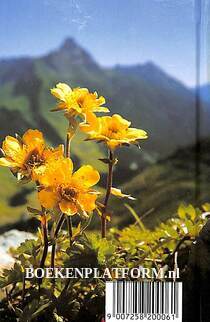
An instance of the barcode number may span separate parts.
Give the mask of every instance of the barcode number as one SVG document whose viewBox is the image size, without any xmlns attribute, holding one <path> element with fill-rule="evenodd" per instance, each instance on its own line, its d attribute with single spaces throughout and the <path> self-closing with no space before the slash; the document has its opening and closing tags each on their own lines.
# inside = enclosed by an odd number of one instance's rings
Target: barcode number
<svg viewBox="0 0 210 322">
<path fill-rule="evenodd" d="M 138 281 L 113 281 L 111 282 L 106 282 L 106 321 L 114 322 L 119 321 L 169 321 L 182 322 L 182 282 L 168 282 L 164 281 L 162 282 L 146 281 L 142 282 Z"/>
</svg>

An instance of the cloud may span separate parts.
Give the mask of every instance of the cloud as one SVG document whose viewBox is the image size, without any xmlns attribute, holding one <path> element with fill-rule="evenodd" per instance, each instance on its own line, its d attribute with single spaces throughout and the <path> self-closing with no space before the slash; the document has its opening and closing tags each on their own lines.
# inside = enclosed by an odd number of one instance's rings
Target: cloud
<svg viewBox="0 0 210 322">
<path fill-rule="evenodd" d="M 87 25 L 89 21 L 92 17 L 86 13 L 77 0 L 58 0 L 60 1 L 54 0 L 44 0 L 44 5 L 47 6 L 53 10 L 59 15 L 59 19 L 61 19 L 67 24 L 72 24 L 72 23 L 76 25 L 79 31 L 83 30 Z"/>
</svg>

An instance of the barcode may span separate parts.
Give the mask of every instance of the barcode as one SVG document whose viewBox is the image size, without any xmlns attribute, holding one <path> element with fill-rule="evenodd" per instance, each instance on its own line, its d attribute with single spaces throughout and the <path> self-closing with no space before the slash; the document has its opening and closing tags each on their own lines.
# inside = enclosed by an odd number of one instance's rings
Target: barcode
<svg viewBox="0 0 210 322">
<path fill-rule="evenodd" d="M 142 282 L 138 281 L 113 281 L 111 282 L 106 282 L 106 321 L 114 322 L 117 321 L 171 321 L 182 322 L 182 282 L 167 282 L 165 281 L 161 282 L 146 281 Z"/>
</svg>

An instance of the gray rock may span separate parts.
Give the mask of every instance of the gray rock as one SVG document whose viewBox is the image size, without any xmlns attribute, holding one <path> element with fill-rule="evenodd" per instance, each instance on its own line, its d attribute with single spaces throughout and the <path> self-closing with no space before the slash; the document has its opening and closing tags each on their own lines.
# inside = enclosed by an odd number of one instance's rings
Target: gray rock
<svg viewBox="0 0 210 322">
<path fill-rule="evenodd" d="M 10 247 L 15 247 L 19 246 L 21 242 L 22 242 L 26 239 L 35 239 L 35 235 L 31 233 L 22 231 L 19 231 L 15 229 L 13 229 L 1 235 L 0 236 L 0 270 L 11 267 L 12 266 L 14 262 L 14 258 L 12 256 L 9 252 Z"/>
</svg>

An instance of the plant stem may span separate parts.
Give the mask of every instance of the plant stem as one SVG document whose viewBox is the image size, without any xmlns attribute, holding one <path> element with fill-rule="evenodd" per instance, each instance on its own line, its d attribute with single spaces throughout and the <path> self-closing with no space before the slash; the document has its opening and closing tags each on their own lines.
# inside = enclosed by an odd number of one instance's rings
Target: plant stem
<svg viewBox="0 0 210 322">
<path fill-rule="evenodd" d="M 25 292 L 25 285 L 26 287 L 25 280 L 25 276 L 23 273 L 23 282 L 22 295 L 22 304 L 24 304 Z"/>
<path fill-rule="evenodd" d="M 70 152 L 71 144 L 71 140 L 73 136 L 73 135 L 68 132 L 66 138 L 66 157 L 69 158 L 70 158 Z M 71 247 L 71 241 L 73 233 L 72 232 L 72 220 L 70 216 L 68 216 L 66 217 L 67 223 L 69 237 L 69 241 Z"/>
<path fill-rule="evenodd" d="M 66 220 L 67 220 L 68 231 L 69 235 L 69 241 L 71 247 L 71 242 L 73 234 L 72 227 L 72 221 L 70 216 L 67 216 Z"/>
<path fill-rule="evenodd" d="M 44 246 L 42 257 L 40 263 L 40 268 L 44 268 L 46 259 L 47 258 L 48 250 L 48 234 L 47 225 L 46 216 L 44 211 L 46 210 L 44 208 L 42 209 L 44 213 L 43 212 L 41 224 L 42 224 L 42 230 L 43 234 Z M 25 285 L 25 280 L 23 286 L 23 290 L 22 297 L 23 295 L 23 300 L 24 302 Z M 39 279 L 38 282 L 39 290 L 42 283 L 42 279 Z"/>
<path fill-rule="evenodd" d="M 40 263 L 40 267 L 43 268 L 44 268 L 45 262 L 48 252 L 48 238 L 47 223 L 45 214 L 43 214 L 42 219 L 42 227 L 44 243 L 44 247 L 42 257 Z"/>
<path fill-rule="evenodd" d="M 65 153 L 67 158 L 70 158 L 70 152 L 71 142 L 72 136 L 68 131 L 66 138 L 66 152 Z"/>
<path fill-rule="evenodd" d="M 54 239 L 56 238 L 57 238 L 59 231 L 62 226 L 65 216 L 65 214 L 62 214 L 59 219 L 57 225 L 55 229 L 54 235 Z M 54 242 L 52 246 L 51 259 L 51 268 L 54 268 L 55 264 L 55 254 L 56 246 L 55 239 Z"/>
<path fill-rule="evenodd" d="M 54 232 L 54 241 L 52 246 L 51 259 L 51 268 L 54 268 L 55 266 L 55 259 L 56 243 L 56 239 L 57 237 L 64 220 L 65 216 L 64 212 L 60 217 Z M 66 137 L 65 154 L 66 158 L 70 158 L 70 154 L 71 140 L 73 136 L 68 130 Z M 67 222 L 69 234 L 70 241 L 70 245 L 71 245 L 72 229 L 71 217 L 67 216 Z M 69 123 L 69 127 L 71 127 L 70 121 Z"/>
<path fill-rule="evenodd" d="M 106 213 L 108 205 L 109 198 L 111 193 L 112 182 L 113 174 L 113 170 L 114 162 L 113 164 L 114 158 L 113 151 L 109 150 L 109 162 L 107 179 L 106 192 L 106 193 L 103 205 L 104 205 L 103 210 L 102 208 L 101 225 L 101 234 L 102 238 L 106 238 Z"/>
</svg>

